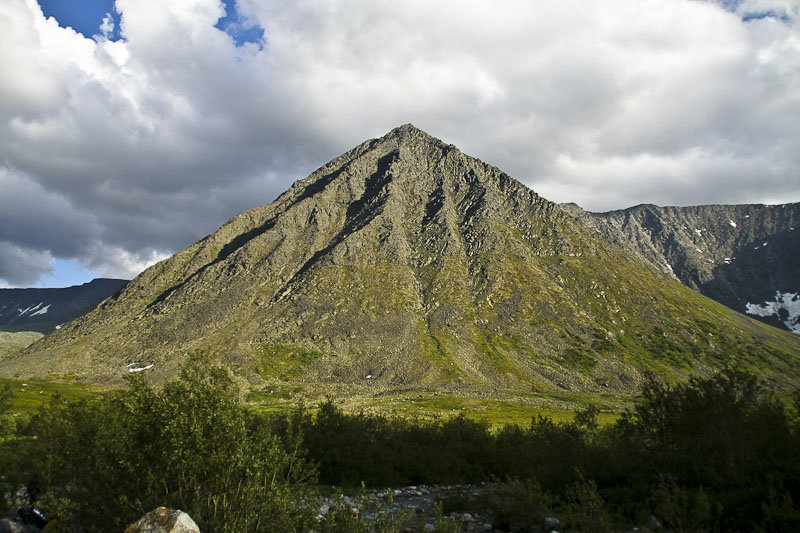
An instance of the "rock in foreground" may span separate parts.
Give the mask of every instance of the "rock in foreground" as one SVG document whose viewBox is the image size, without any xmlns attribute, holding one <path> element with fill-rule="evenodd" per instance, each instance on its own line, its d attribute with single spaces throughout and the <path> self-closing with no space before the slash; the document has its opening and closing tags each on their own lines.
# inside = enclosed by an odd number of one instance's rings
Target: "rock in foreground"
<svg viewBox="0 0 800 533">
<path fill-rule="evenodd" d="M 199 528 L 190 516 L 186 513 L 180 510 L 174 510 L 163 507 L 159 507 L 142 517 L 140 520 L 126 528 L 125 533 L 200 533 Z"/>
</svg>

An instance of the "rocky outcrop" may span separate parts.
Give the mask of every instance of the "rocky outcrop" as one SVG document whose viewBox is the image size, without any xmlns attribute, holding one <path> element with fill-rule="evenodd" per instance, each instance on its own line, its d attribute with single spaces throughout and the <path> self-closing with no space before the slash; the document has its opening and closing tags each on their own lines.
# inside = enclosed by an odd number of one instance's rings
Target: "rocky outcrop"
<svg viewBox="0 0 800 533">
<path fill-rule="evenodd" d="M 163 507 L 159 507 L 148 513 L 135 523 L 130 525 L 126 528 L 125 533 L 200 533 L 200 530 L 192 518 L 186 513 L 180 510 L 174 510 Z"/>
<path fill-rule="evenodd" d="M 775 326 L 800 332 L 800 267 L 800 203 L 777 205 L 712 205 L 685 207 L 661 207 L 653 205 L 642 205 L 623 210 L 600 213 L 587 212 L 572 204 L 561 206 L 584 223 L 627 250 L 638 255 L 666 274 L 673 276 L 691 288 L 741 313 L 747 313 Z"/>
</svg>

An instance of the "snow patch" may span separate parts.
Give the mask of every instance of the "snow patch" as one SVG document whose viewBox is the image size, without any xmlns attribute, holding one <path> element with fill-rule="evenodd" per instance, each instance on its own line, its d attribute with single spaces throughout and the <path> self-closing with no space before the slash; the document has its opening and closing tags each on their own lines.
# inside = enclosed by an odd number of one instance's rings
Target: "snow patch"
<svg viewBox="0 0 800 533">
<path fill-rule="evenodd" d="M 694 230 L 697 235 L 702 237 L 702 230 L 698 229 L 696 229 Z"/>
<path fill-rule="evenodd" d="M 142 367 L 141 363 L 135 362 L 136 363 L 131 363 L 127 365 L 127 366 L 129 373 L 133 373 L 140 372 L 147 370 L 154 367 L 154 364 L 152 363 L 146 366 Z"/>
<path fill-rule="evenodd" d="M 768 242 L 765 242 L 761 245 L 764 247 L 766 247 L 768 244 Z"/>
<path fill-rule="evenodd" d="M 30 306 L 25 309 L 18 308 L 19 316 L 20 317 L 30 312 L 34 312 L 36 311 L 42 306 L 43 302 L 41 302 L 35 306 Z M 34 313 L 32 314 L 36 314 L 38 313 Z"/>
<path fill-rule="evenodd" d="M 52 305 L 50 304 L 49 304 L 35 312 L 33 312 L 30 316 L 42 315 L 47 313 L 49 308 Z"/>
<path fill-rule="evenodd" d="M 731 219 L 729 219 L 729 223 L 731 227 L 736 228 L 737 228 L 737 223 Z"/>
<path fill-rule="evenodd" d="M 60 324 L 56 325 L 55 329 L 58 330 L 62 328 L 64 324 Z"/>
<path fill-rule="evenodd" d="M 800 333 L 800 294 L 792 293 L 780 293 L 780 291 L 776 291 L 775 296 L 775 300 L 761 304 L 752 304 L 748 302 L 745 309 L 747 314 L 764 317 L 775 316 L 780 317 L 780 311 L 785 310 L 788 314 L 788 318 L 782 322 L 794 333 Z"/>
<path fill-rule="evenodd" d="M 674 272 L 673 268 L 670 263 L 665 263 L 665 265 L 669 270 L 671 272 L 674 274 Z"/>
</svg>

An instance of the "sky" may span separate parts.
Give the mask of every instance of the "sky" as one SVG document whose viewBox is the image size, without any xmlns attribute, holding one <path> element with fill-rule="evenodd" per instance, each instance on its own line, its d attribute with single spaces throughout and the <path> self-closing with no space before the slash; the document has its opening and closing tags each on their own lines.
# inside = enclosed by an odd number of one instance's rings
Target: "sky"
<svg viewBox="0 0 800 533">
<path fill-rule="evenodd" d="M 409 123 L 503 170 L 554 202 L 574 202 L 594 212 L 641 204 L 780 203 L 800 201 L 800 0 L 506 0 L 499 2 L 464 0 L 225 0 L 5 0 L 0 8 L 0 257 L 0 287 L 67 286 L 99 277 L 133 278 L 146 267 L 194 243 L 243 210 L 268 203 L 297 180 L 368 138 L 380 137 L 398 125 Z"/>
</svg>

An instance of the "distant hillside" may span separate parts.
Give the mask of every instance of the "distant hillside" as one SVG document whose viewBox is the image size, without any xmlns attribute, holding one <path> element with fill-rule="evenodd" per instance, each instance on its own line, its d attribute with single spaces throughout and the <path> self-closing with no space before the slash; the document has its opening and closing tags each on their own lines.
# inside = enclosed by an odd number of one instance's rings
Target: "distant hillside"
<svg viewBox="0 0 800 533">
<path fill-rule="evenodd" d="M 714 372 L 729 365 L 756 370 L 782 388 L 800 384 L 800 338 L 737 314 L 662 274 L 643 259 L 614 244 L 499 169 L 478 160 L 408 124 L 379 139 L 368 140 L 295 184 L 271 204 L 240 213 L 211 235 L 146 270 L 96 309 L 0 362 L 0 375 L 77 375 L 81 380 L 113 384 L 132 372 L 140 372 L 157 382 L 175 376 L 189 352 L 204 351 L 255 386 L 281 382 L 331 391 L 336 386 L 357 386 L 373 391 L 408 390 L 467 390 L 494 396 L 502 390 L 628 392 L 638 390 L 648 370 L 670 379 Z"/>
<path fill-rule="evenodd" d="M 0 331 L 0 360 L 4 359 L 7 356 L 28 346 L 43 336 L 41 333 L 28 331 L 18 332 L 10 332 Z"/>
<path fill-rule="evenodd" d="M 129 282 L 126 280 L 99 278 L 85 284 L 63 288 L 46 288 L 0 289 L 0 331 L 12 332 L 29 331 L 48 333 L 93 309 L 103 300 L 121 290 Z"/>
<path fill-rule="evenodd" d="M 653 205 L 641 205 L 622 210 L 600 213 L 587 212 L 572 204 L 562 205 L 565 209 L 615 243 L 645 259 L 662 272 L 676 277 L 685 284 L 737 311 L 748 314 L 772 325 L 800 333 L 800 203 L 773 206 L 761 205 L 712 205 L 685 207 L 660 207 Z"/>
</svg>

